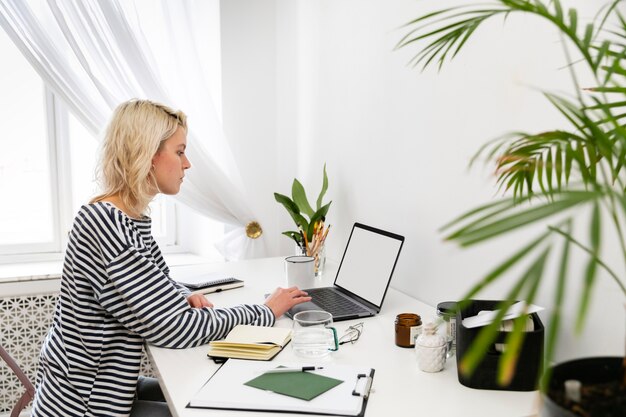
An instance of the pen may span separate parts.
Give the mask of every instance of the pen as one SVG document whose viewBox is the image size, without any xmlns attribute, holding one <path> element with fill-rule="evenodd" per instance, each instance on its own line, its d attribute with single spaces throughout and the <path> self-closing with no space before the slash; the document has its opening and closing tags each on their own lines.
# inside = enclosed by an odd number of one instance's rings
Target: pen
<svg viewBox="0 0 626 417">
<path fill-rule="evenodd" d="M 293 368 L 287 367 L 275 368 L 267 370 L 263 373 L 276 373 L 297 372 L 313 371 L 316 370 L 323 369 L 323 367 L 307 366 L 303 366 L 305 367 Z"/>
</svg>

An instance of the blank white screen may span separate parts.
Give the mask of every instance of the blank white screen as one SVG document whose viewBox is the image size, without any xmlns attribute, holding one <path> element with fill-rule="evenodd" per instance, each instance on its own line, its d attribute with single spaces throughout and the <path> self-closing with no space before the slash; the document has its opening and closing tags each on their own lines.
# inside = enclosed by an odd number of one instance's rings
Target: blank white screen
<svg viewBox="0 0 626 417">
<path fill-rule="evenodd" d="M 382 304 L 383 297 L 401 246 L 400 240 L 364 229 L 358 227 L 354 228 L 336 280 L 335 284 L 361 297 L 377 306 Z"/>
</svg>

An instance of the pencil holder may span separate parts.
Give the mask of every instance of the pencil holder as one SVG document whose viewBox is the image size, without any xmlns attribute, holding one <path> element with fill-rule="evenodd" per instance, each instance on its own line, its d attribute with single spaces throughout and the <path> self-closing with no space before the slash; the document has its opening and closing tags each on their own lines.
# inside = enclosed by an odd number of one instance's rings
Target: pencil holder
<svg viewBox="0 0 626 417">
<path fill-rule="evenodd" d="M 307 255 L 305 250 L 300 247 L 296 245 L 295 250 L 296 255 L 308 256 L 312 256 L 314 259 L 314 276 L 317 278 L 321 278 L 325 266 L 326 260 L 326 255 L 325 244 L 323 244 L 313 253 L 315 254 Z"/>
</svg>

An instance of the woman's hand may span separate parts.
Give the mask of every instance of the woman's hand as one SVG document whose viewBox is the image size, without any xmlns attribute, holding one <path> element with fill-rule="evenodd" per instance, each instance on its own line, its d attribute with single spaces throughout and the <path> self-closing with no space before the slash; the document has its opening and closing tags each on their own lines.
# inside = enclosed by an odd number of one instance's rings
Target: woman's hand
<svg viewBox="0 0 626 417">
<path fill-rule="evenodd" d="M 311 299 L 306 292 L 301 290 L 294 286 L 289 288 L 278 288 L 266 299 L 265 303 L 272 311 L 277 319 L 292 307 L 298 304 L 305 302 L 312 300 Z"/>
<path fill-rule="evenodd" d="M 202 294 L 193 294 L 186 298 L 189 304 L 192 308 L 200 308 L 207 307 L 211 308 L 214 307 L 212 303 Z"/>
</svg>

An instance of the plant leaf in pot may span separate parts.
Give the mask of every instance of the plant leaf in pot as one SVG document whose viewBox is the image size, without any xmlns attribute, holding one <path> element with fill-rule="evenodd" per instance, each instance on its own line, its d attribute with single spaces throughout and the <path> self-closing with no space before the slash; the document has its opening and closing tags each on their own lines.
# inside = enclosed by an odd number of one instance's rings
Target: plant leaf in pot
<svg viewBox="0 0 626 417">
<path fill-rule="evenodd" d="M 285 195 L 278 193 L 274 193 L 275 200 L 285 208 L 294 222 L 298 230 L 291 230 L 281 233 L 291 239 L 296 243 L 299 253 L 314 257 L 316 276 L 323 269 L 324 246 L 330 227 L 325 224 L 326 217 L 331 205 L 332 201 L 323 205 L 323 199 L 328 188 L 328 179 L 326 171 L 326 165 L 324 165 L 322 187 L 317 199 L 315 209 L 311 205 L 308 200 L 304 187 L 298 179 L 294 179 L 292 185 L 292 193 L 291 198 Z"/>
<path fill-rule="evenodd" d="M 626 127 L 624 123 L 626 112 L 626 19 L 621 15 L 622 1 L 618 0 L 599 6 L 595 20 L 583 24 L 576 8 L 565 9 L 559 0 L 497 0 L 425 12 L 405 25 L 407 32 L 396 48 L 418 48 L 411 64 L 422 69 L 436 64 L 440 69 L 468 44 L 483 23 L 522 14 L 547 22 L 560 34 L 567 59 L 565 69 L 573 81 L 573 96 L 544 91 L 543 96 L 562 116 L 569 127 L 537 132 L 512 132 L 484 145 L 470 163 L 481 157 L 495 164 L 498 188 L 504 193 L 502 197 L 465 213 L 443 227 L 447 239 L 468 247 L 516 232 L 526 227 L 541 225 L 543 230 L 533 239 L 502 261 L 471 289 L 460 304 L 461 309 L 485 287 L 517 270 L 523 270 L 507 295 L 503 305 L 520 299 L 532 304 L 545 280 L 556 276 L 551 316 L 546 328 L 545 364 L 553 360 L 567 286 L 575 280 L 584 282 L 577 298 L 575 328 L 579 332 L 583 329 L 599 270 L 603 271 L 626 298 L 625 278 L 603 255 L 602 243 L 610 238 L 617 241 L 621 257 L 619 267 L 626 266 Z M 505 387 L 514 375 L 525 333 L 518 327 L 507 336 L 506 344 L 515 347 L 501 356 L 497 380 Z M 494 341 L 497 333 L 488 327 L 459 361 L 459 372 L 473 373 Z M 612 360 L 609 366 L 619 368 L 606 373 L 617 382 L 608 396 L 617 415 L 626 416 L 626 410 L 618 401 L 624 397 L 626 360 Z M 583 416 L 595 416 L 578 404 L 564 403 L 557 406 L 564 411 Z M 582 276 L 571 265 L 573 248 L 586 255 Z M 593 76 L 596 87 L 581 89 L 577 75 L 582 70 Z M 550 373 L 562 375 L 559 366 L 547 369 L 542 388 L 550 387 Z M 582 379 L 584 390 L 598 381 Z M 546 265 L 558 265 L 556 274 L 547 271 Z M 550 397 L 558 401 L 558 394 Z"/>
</svg>

